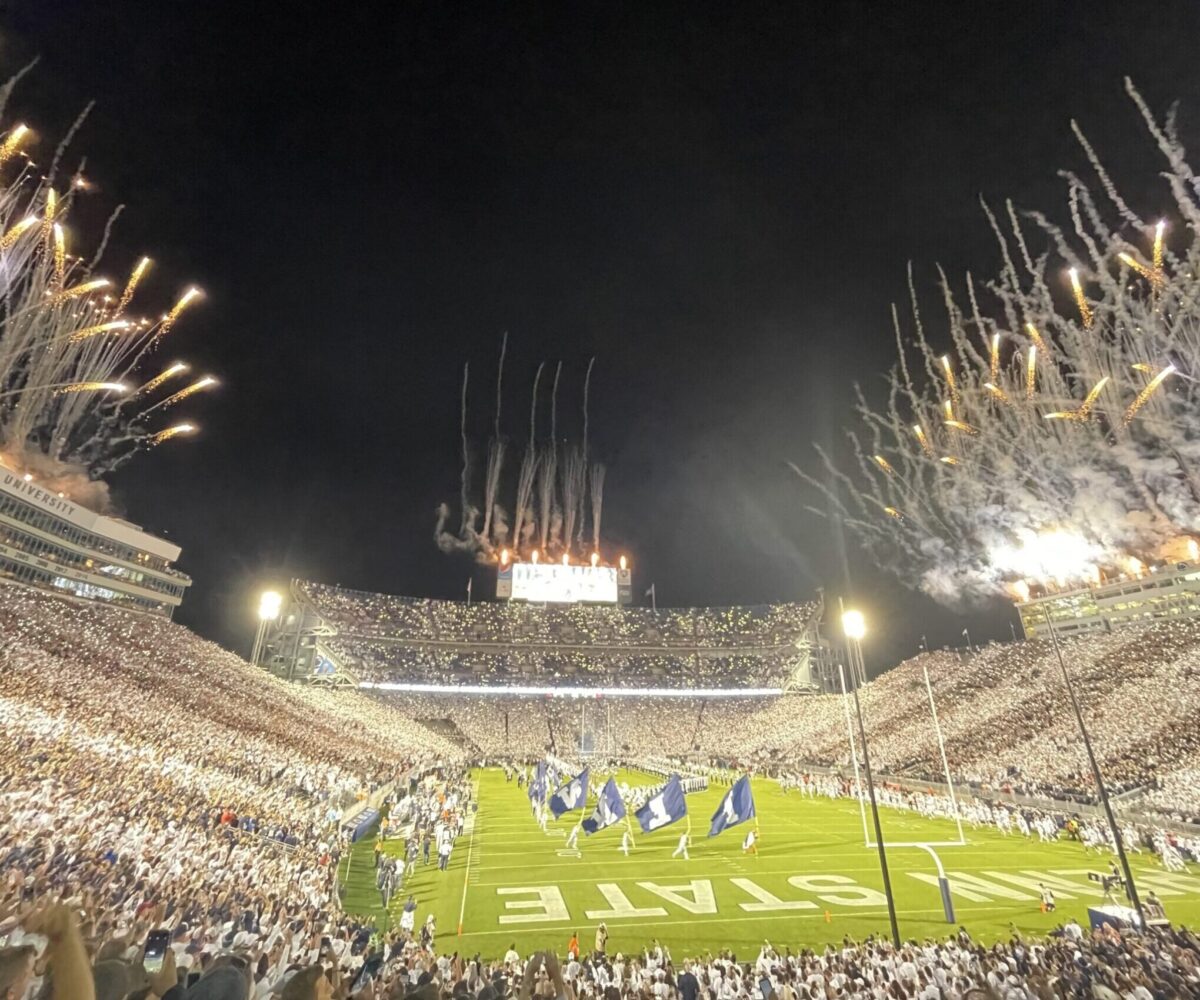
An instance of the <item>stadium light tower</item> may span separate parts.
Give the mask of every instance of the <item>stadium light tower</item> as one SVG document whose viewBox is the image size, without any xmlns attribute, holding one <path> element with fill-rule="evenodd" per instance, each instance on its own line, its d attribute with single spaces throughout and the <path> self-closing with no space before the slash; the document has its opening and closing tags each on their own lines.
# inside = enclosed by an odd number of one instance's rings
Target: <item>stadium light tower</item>
<svg viewBox="0 0 1200 1000">
<path fill-rule="evenodd" d="M 1126 884 L 1128 897 L 1137 915 L 1141 930 L 1146 931 L 1145 916 L 1124 845 L 1121 831 L 1113 812 L 1100 767 L 1094 753 L 1089 733 L 1060 646 L 1057 634 L 1050 616 L 1048 607 L 1043 606 L 1042 610 L 1062 676 L 1084 745 L 1098 793 L 1110 830 Z"/>
<path fill-rule="evenodd" d="M 858 690 L 859 685 L 856 681 L 853 687 L 853 695 L 859 731 L 868 790 L 883 883 L 887 902 L 891 933 L 894 945 L 899 950 L 901 942 L 885 847 L 869 759 L 868 747 Z M 861 612 L 842 608 L 841 620 L 853 671 L 865 680 L 865 670 L 863 666 L 861 643 L 866 634 L 865 619 Z"/>
<path fill-rule="evenodd" d="M 258 627 L 251 654 L 251 664 L 258 665 L 261 657 L 263 642 L 268 625 L 279 618 L 283 600 L 282 596 L 276 591 L 266 590 L 260 596 L 258 611 Z"/>
</svg>

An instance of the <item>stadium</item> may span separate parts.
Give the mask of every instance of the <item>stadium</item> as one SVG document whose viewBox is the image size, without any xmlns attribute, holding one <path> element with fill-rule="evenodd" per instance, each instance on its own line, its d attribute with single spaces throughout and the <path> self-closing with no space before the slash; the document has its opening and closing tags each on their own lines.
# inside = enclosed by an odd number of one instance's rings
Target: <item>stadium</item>
<svg viewBox="0 0 1200 1000">
<path fill-rule="evenodd" d="M 469 365 L 463 365 L 459 527 L 441 503 L 431 544 L 489 590 L 482 600 L 382 593 L 295 576 L 283 593 L 264 589 L 249 658 L 229 651 L 173 618 L 191 586 L 184 548 L 125 519 L 104 478 L 145 452 L 197 431 L 191 422 L 162 426 L 162 412 L 217 384 L 212 376 L 164 391 L 188 366 L 150 361 L 199 291 L 190 287 L 155 321 L 127 313 L 150 258 L 140 258 L 119 287 L 96 275 L 110 232 L 91 256 L 69 254 L 66 219 L 81 178 L 62 185 L 19 153 L 29 129 L 6 121 L 0 145 L 0 522 L 0 1000 L 532 1000 L 933 1000 L 1200 996 L 1200 767 L 1200 481 L 1191 483 L 1199 390 L 1162 387 L 1200 358 L 1191 322 L 1171 326 L 1154 350 L 1130 337 L 1194 310 L 1200 248 L 1166 252 L 1159 224 L 1145 262 L 1131 255 L 1148 234 L 1102 172 L 1100 185 L 1126 224 L 1120 236 L 1074 188 L 1076 233 L 1100 261 L 1087 289 L 1074 268 L 1069 307 L 1007 273 L 996 287 L 1005 319 L 971 319 L 990 337 L 967 343 L 962 309 L 949 308 L 954 359 L 917 340 L 932 386 L 913 387 L 901 335 L 889 407 L 860 405 L 872 446 L 852 436 L 851 460 L 820 452 L 827 475 L 797 469 L 885 572 L 933 597 L 1013 598 L 1025 634 L 956 650 L 925 650 L 868 678 L 862 650 L 875 639 L 870 618 L 817 590 L 775 603 L 688 607 L 641 606 L 629 557 L 612 555 L 602 528 L 605 469 L 588 434 L 592 359 L 583 367 L 580 440 L 558 424 L 559 365 L 534 368 L 528 442 L 510 477 L 500 408 L 508 335 L 501 341 L 493 432 L 484 448 L 468 440 Z M 1171 122 L 1155 140 L 1172 152 L 1172 190 L 1194 226 L 1200 210 Z"/>
</svg>

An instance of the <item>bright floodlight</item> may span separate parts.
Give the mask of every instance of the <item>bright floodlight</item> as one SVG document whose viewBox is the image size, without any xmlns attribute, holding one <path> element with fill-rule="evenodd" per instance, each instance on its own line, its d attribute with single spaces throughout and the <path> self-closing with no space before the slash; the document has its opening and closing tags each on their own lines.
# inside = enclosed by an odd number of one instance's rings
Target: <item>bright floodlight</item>
<svg viewBox="0 0 1200 1000">
<path fill-rule="evenodd" d="M 842 622 L 844 634 L 849 638 L 860 641 L 864 638 L 866 633 L 865 620 L 861 612 L 854 610 L 848 610 L 843 613 Z"/>
<path fill-rule="evenodd" d="M 282 602 L 282 596 L 276 591 L 265 591 L 261 594 L 258 613 L 260 621 L 272 621 L 278 618 L 281 610 Z"/>
</svg>

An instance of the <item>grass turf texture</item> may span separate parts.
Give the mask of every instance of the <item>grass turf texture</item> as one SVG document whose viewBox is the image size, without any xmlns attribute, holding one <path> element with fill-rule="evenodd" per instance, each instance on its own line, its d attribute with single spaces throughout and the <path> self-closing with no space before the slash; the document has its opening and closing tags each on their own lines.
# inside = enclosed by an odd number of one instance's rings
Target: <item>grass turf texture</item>
<svg viewBox="0 0 1200 1000">
<path fill-rule="evenodd" d="M 430 911 L 436 916 L 439 950 L 498 957 L 514 942 L 521 955 L 548 946 L 562 951 L 575 930 L 585 951 L 591 948 L 596 924 L 604 918 L 610 932 L 608 953 L 638 951 L 656 937 L 677 957 L 728 948 L 747 958 L 768 938 L 778 947 L 820 946 L 848 935 L 859 940 L 871 933 L 888 936 L 889 926 L 876 849 L 865 847 L 858 802 L 784 795 L 773 780 L 755 780 L 754 793 L 761 833 L 758 856 L 741 852 L 745 824 L 708 840 L 709 820 L 727 789 L 718 786 L 687 796 L 693 839 L 689 861 L 671 858 L 685 821 L 644 836 L 634 823 L 636 846 L 627 859 L 618 851 L 623 824 L 580 840 L 580 857 L 561 855 L 570 827 L 596 805 L 592 796 L 584 812 L 569 813 L 542 834 L 531 814 L 526 793 L 496 768 L 474 772 L 480 806 L 473 827 L 458 840 L 447 872 L 419 863 L 413 879 L 394 898 L 386 919 L 374 884 L 373 839 L 361 840 L 343 866 L 346 910 L 395 924 L 409 892 L 416 894 L 418 927 Z M 937 848 L 952 885 L 957 920 L 984 942 L 1006 937 L 1014 926 L 1024 933 L 1045 932 L 1072 916 L 1087 927 L 1087 908 L 1101 903 L 1099 888 L 1087 880 L 1086 871 L 1107 871 L 1109 856 L 1086 852 L 1077 842 L 1042 843 L 964 824 L 967 846 Z M 887 855 L 903 939 L 943 936 L 954 929 L 944 921 L 933 860 L 924 850 L 892 846 Z M 1141 894 L 1156 891 L 1173 922 L 1195 926 L 1200 915 L 1200 873 L 1169 875 L 1151 855 L 1130 856 Z M 957 839 L 955 824 L 881 807 L 885 842 L 949 841 Z M 1040 913 L 1038 881 L 1047 881 L 1057 897 L 1057 913 Z M 662 780 L 635 772 L 621 772 L 617 778 L 636 786 Z M 637 913 L 601 916 L 623 900 Z M 384 841 L 387 853 L 401 854 L 402 842 Z"/>
</svg>

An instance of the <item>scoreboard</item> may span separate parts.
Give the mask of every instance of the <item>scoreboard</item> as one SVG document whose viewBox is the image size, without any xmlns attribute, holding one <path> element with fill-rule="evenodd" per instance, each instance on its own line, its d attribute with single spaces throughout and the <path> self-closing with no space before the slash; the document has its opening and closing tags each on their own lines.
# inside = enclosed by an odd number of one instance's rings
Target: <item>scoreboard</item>
<svg viewBox="0 0 1200 1000">
<path fill-rule="evenodd" d="M 631 577 L 629 569 L 601 566 L 519 562 L 500 567 L 497 582 L 496 598 L 539 603 L 565 603 L 624 604 L 630 601 Z"/>
</svg>

